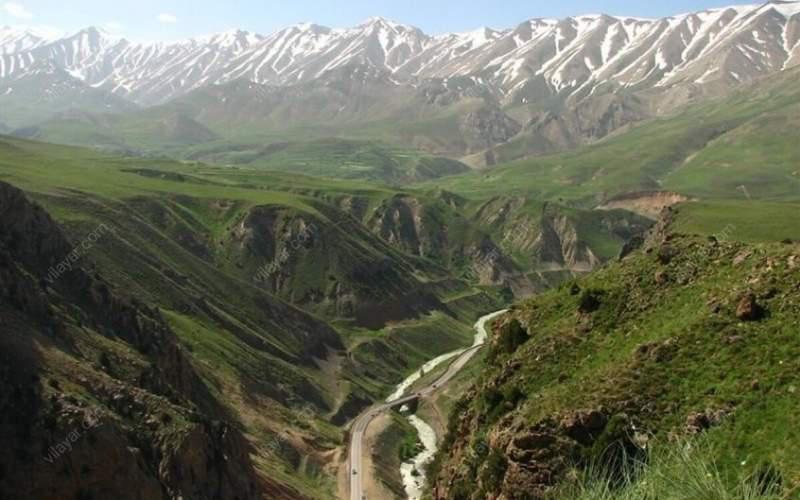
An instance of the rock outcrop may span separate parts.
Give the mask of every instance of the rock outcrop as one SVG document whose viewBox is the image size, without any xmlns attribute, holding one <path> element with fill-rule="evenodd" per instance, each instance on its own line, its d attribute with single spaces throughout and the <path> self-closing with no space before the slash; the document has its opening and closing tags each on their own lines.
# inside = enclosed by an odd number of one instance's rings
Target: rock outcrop
<svg viewBox="0 0 800 500">
<path fill-rule="evenodd" d="M 658 191 L 651 191 L 647 192 L 639 192 L 629 193 L 612 198 L 596 208 L 604 210 L 624 209 L 652 219 L 657 219 L 663 210 L 681 203 L 690 201 L 689 197 L 674 192 Z"/>
<path fill-rule="evenodd" d="M 478 110 L 468 113 L 462 120 L 460 125 L 461 131 L 467 143 L 471 145 L 466 152 L 471 153 L 484 150 L 506 142 L 520 132 L 523 127 L 498 108 L 482 108 Z"/>
<path fill-rule="evenodd" d="M 353 318 L 365 326 L 380 326 L 388 321 L 415 317 L 439 306 L 439 300 L 414 277 L 415 266 L 393 245 L 411 253 L 423 251 L 409 243 L 415 233 L 414 223 L 405 218 L 413 216 L 400 209 L 392 217 L 397 223 L 396 232 L 387 226 L 385 235 L 394 245 L 378 238 L 355 220 L 340 212 L 320 204 L 319 209 L 338 222 L 332 223 L 311 214 L 277 206 L 262 206 L 253 208 L 231 229 L 228 244 L 241 269 L 240 274 L 246 279 L 293 304 L 328 316 Z M 329 339 L 319 338 L 317 342 L 330 344 Z M 364 252 L 368 248 L 376 251 Z"/>
<path fill-rule="evenodd" d="M 765 313 L 764 309 L 758 304 L 756 296 L 752 293 L 746 293 L 738 302 L 735 313 L 737 318 L 743 321 L 756 321 L 762 319 Z"/>
</svg>

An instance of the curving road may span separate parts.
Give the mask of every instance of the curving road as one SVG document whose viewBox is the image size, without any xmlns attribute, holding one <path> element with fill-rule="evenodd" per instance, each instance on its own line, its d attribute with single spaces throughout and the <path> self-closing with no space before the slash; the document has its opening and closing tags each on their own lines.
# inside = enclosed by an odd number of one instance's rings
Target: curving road
<svg viewBox="0 0 800 500">
<path fill-rule="evenodd" d="M 501 310 L 482 317 L 474 324 L 477 331 L 475 344 L 467 349 L 460 350 L 458 356 L 440 377 L 430 385 L 410 395 L 374 406 L 366 410 L 355 419 L 351 427 L 348 465 L 348 471 L 350 479 L 350 500 L 363 500 L 367 497 L 364 495 L 362 477 L 365 472 L 362 467 L 363 449 L 363 439 L 365 431 L 374 418 L 384 412 L 422 398 L 426 398 L 450 381 L 472 358 L 483 346 L 487 333 L 485 329 L 485 324 L 492 319 L 508 311 Z"/>
</svg>

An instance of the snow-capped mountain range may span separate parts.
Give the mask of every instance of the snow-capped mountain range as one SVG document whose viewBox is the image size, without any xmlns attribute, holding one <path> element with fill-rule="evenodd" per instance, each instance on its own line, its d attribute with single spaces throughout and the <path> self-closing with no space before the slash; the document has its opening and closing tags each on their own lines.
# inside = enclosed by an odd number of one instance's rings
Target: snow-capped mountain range
<svg viewBox="0 0 800 500">
<path fill-rule="evenodd" d="M 376 17 L 350 29 L 334 29 L 311 24 L 296 25 L 266 36 L 239 30 L 179 42 L 163 43 L 134 43 L 91 27 L 69 36 L 53 39 L 25 29 L 0 28 L 0 79 L 18 79 L 32 73 L 60 69 L 91 87 L 103 89 L 143 105 L 159 104 L 204 86 L 244 79 L 261 84 L 285 86 L 320 78 L 330 71 L 352 64 L 366 65 L 388 75 L 396 84 L 411 83 L 428 78 L 470 77 L 492 87 L 504 96 L 528 95 L 532 81 L 554 95 L 587 95 L 605 86 L 636 88 L 668 87 L 682 84 L 730 86 L 800 64 L 800 2 L 772 2 L 761 5 L 736 6 L 658 19 L 646 19 L 591 15 L 557 19 L 533 19 L 507 30 L 480 29 L 472 32 L 429 36 L 417 28 Z"/>
</svg>

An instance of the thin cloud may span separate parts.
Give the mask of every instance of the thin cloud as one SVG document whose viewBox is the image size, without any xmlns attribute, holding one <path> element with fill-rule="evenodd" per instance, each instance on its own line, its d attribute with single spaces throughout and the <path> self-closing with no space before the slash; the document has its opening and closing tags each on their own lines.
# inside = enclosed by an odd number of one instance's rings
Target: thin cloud
<svg viewBox="0 0 800 500">
<path fill-rule="evenodd" d="M 112 32 L 119 32 L 123 30 L 123 26 L 119 23 L 114 21 L 110 21 L 110 22 L 105 23 L 104 28 L 109 31 Z"/>
<path fill-rule="evenodd" d="M 33 18 L 33 14 L 23 5 L 15 2 L 8 2 L 3 5 L 3 10 L 9 15 L 16 18 L 23 19 L 29 19 Z"/>
<path fill-rule="evenodd" d="M 158 23 L 159 22 L 163 24 L 174 24 L 178 22 L 178 20 L 176 16 L 172 14 L 166 13 L 162 13 L 157 16 Z"/>
</svg>

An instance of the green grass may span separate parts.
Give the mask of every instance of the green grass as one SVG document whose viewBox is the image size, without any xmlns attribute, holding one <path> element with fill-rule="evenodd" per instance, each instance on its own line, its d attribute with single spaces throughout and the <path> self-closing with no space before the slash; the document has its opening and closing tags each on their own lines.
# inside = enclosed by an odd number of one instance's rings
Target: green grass
<svg viewBox="0 0 800 500">
<path fill-rule="evenodd" d="M 622 473 L 612 472 L 602 463 L 597 463 L 586 469 L 579 469 L 574 472 L 578 479 L 569 482 L 553 495 L 552 499 L 575 500 L 771 500 L 780 500 L 791 498 L 791 492 L 784 488 L 779 476 L 771 475 L 768 465 L 763 465 L 761 471 L 751 474 L 745 473 L 743 468 L 731 474 L 723 474 L 715 462 L 714 452 L 705 440 L 698 439 L 680 443 L 662 444 L 648 452 L 645 458 L 629 464 Z"/>
<path fill-rule="evenodd" d="M 124 158 L 73 147 L 51 145 L 14 139 L 0 139 L 0 177 L 29 191 L 52 193 L 64 190 L 79 190 L 98 196 L 118 199 L 140 195 L 186 195 L 199 198 L 239 200 L 262 204 L 271 203 L 285 205 L 311 212 L 316 212 L 302 197 L 282 192 L 246 189 L 227 185 L 192 181 L 192 169 L 170 160 L 144 160 L 136 158 Z M 140 175 L 130 171 L 139 168 L 144 164 L 153 170 L 164 169 L 170 171 L 181 170 L 189 176 L 185 182 L 177 182 L 154 177 Z"/>
<path fill-rule="evenodd" d="M 709 202 L 693 202 L 682 205 L 678 211 L 676 229 L 684 233 L 710 235 L 721 239 L 754 243 L 774 241 L 781 241 L 785 239 L 800 241 L 800 225 L 791 214 L 800 213 L 800 203 L 772 203 L 753 200 L 745 200 L 725 201 L 721 200 Z"/>
<path fill-rule="evenodd" d="M 500 409 L 486 404 L 481 397 L 459 400 L 449 436 L 458 442 L 451 449 L 470 447 L 479 436 L 494 435 L 504 429 L 523 429 L 560 421 L 563 417 L 581 409 L 602 408 L 609 417 L 624 414 L 635 422 L 637 429 L 661 439 L 683 434 L 687 416 L 710 409 L 730 408 L 733 414 L 708 436 L 714 463 L 723 477 L 752 474 L 759 463 L 769 462 L 779 470 L 789 489 L 800 485 L 800 462 L 793 450 L 800 446 L 794 373 L 800 354 L 796 319 L 800 311 L 795 285 L 800 279 L 800 251 L 796 244 L 758 244 L 750 246 L 725 239 L 715 245 L 702 237 L 673 235 L 668 245 L 674 249 L 674 256 L 668 264 L 658 263 L 659 245 L 576 281 L 581 290 L 596 290 L 600 306 L 593 312 L 579 313 L 580 295 L 569 284 L 517 305 L 514 314 L 527 328 L 532 338 L 514 353 L 491 362 L 476 383 L 476 395 L 492 390 L 503 395 L 517 389 L 525 397 Z M 485 459 L 455 454 L 437 470 L 459 472 L 462 484 L 468 489 L 476 484 Z M 751 291 L 768 313 L 761 321 L 740 321 L 735 314 L 740 299 Z M 500 439 L 496 446 L 502 451 L 506 442 Z M 454 474 L 439 479 L 449 481 Z"/>
<path fill-rule="evenodd" d="M 674 115 L 651 120 L 615 134 L 597 143 L 571 152 L 516 161 L 485 171 L 445 179 L 436 184 L 463 195 L 478 198 L 504 193 L 524 193 L 540 199 L 577 201 L 584 205 L 592 206 L 617 194 L 645 190 L 669 190 L 704 198 L 735 198 L 741 195 L 740 186 L 745 186 L 755 199 L 778 201 L 800 199 L 799 153 L 795 145 L 800 105 L 800 92 L 796 87 L 797 70 L 759 82 L 758 88 L 745 88 L 727 98 L 710 100 L 681 110 Z"/>
<path fill-rule="evenodd" d="M 266 145 L 262 143 L 244 144 L 221 142 L 206 144 L 182 150 L 179 156 L 191 160 L 197 160 L 224 165 L 232 165 L 267 171 L 274 171 L 321 177 L 359 180 L 393 184 L 424 180 L 466 172 L 470 169 L 457 161 L 439 157 L 434 157 L 412 149 L 393 146 L 374 141 L 329 138 L 303 142 L 278 142 Z"/>
</svg>

